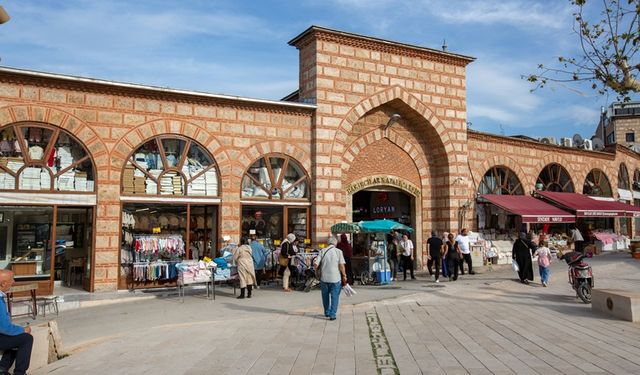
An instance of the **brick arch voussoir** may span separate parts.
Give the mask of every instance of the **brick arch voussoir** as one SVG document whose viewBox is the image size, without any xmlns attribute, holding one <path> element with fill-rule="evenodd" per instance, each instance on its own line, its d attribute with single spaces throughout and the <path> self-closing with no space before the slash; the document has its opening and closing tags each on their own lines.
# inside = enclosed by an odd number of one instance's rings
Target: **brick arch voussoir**
<svg viewBox="0 0 640 375">
<path fill-rule="evenodd" d="M 166 118 L 152 120 L 148 122 L 140 124 L 128 131 L 115 145 L 112 152 L 112 164 L 114 168 L 123 168 L 126 158 L 146 141 L 154 137 L 164 135 L 174 135 L 178 134 L 194 140 L 203 146 L 210 153 L 218 167 L 222 169 L 230 160 L 227 153 L 223 149 L 218 140 L 203 127 L 197 124 L 184 121 Z M 152 134 L 146 137 L 145 134 Z"/>
<path fill-rule="evenodd" d="M 496 155 L 484 161 L 480 170 L 474 171 L 475 181 L 478 181 L 478 190 L 481 181 L 487 171 L 494 166 L 504 166 L 512 170 L 522 185 L 525 194 L 529 191 L 533 190 L 536 181 L 527 177 L 527 175 L 520 165 L 513 159 L 509 157 L 501 155 Z"/>
<path fill-rule="evenodd" d="M 574 186 L 574 190 L 578 191 L 579 184 L 577 179 L 580 173 L 580 172 L 576 167 L 575 169 L 574 163 L 571 163 L 565 158 L 561 155 L 555 154 L 548 154 L 538 161 L 534 168 L 535 177 L 533 175 L 534 181 L 534 185 L 536 181 L 537 183 L 537 178 L 546 166 L 550 164 L 558 164 L 564 168 L 567 172 Z"/>
<path fill-rule="evenodd" d="M 297 161 L 304 170 L 307 176 L 312 177 L 311 169 L 312 168 L 310 154 L 298 146 L 279 141 L 263 141 L 255 144 L 244 150 L 236 159 L 239 169 L 245 171 L 259 158 L 267 154 L 282 154 L 290 157 Z"/>
<path fill-rule="evenodd" d="M 455 151 L 451 143 L 445 143 L 443 140 L 446 134 L 444 125 L 440 119 L 425 105 L 416 97 L 398 85 L 395 85 L 373 94 L 353 106 L 343 119 L 338 127 L 336 134 L 339 135 L 348 134 L 353 125 L 369 111 L 394 100 L 399 99 L 426 120 L 434 129 L 438 135 L 442 143 L 445 150 L 445 155 L 449 155 Z M 331 151 L 332 160 L 337 153 L 336 148 L 336 144 L 341 144 L 346 150 L 346 137 L 342 136 L 337 136 L 334 140 Z"/>
<path fill-rule="evenodd" d="M 83 145 L 86 148 L 94 162 L 96 167 L 105 167 L 110 164 L 106 156 L 109 152 L 106 146 L 95 131 L 80 119 L 71 113 L 54 108 L 45 106 L 25 105 L 17 105 L 0 108 L 0 128 L 17 122 L 30 121 L 43 123 L 52 125 L 64 130 L 75 136 Z"/>
</svg>

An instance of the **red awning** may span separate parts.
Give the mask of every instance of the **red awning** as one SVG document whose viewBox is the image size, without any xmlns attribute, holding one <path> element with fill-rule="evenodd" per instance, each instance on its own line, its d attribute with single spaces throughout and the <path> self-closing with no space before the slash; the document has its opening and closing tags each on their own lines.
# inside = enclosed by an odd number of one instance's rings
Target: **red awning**
<svg viewBox="0 0 640 375">
<path fill-rule="evenodd" d="M 633 216 L 636 211 L 640 217 L 640 209 L 630 205 L 613 201 L 598 200 L 582 194 L 561 192 L 535 191 L 537 194 L 544 198 L 565 209 L 575 212 L 577 217 L 616 217 Z"/>
<path fill-rule="evenodd" d="M 575 215 L 533 197 L 524 195 L 488 195 L 481 195 L 482 198 L 507 211 L 513 214 L 521 216 L 523 223 L 574 223 L 576 219 Z"/>
</svg>

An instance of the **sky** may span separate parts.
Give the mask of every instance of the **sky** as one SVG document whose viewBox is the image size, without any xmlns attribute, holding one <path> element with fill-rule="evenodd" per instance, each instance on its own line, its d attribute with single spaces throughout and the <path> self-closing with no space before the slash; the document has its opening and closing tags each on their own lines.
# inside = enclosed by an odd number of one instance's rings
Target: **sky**
<svg viewBox="0 0 640 375">
<path fill-rule="evenodd" d="M 467 68 L 467 110 L 470 129 L 497 134 L 539 137 L 570 137 L 577 132 L 587 139 L 592 136 L 597 125 L 601 107 L 616 101 L 615 97 L 604 97 L 585 87 L 554 85 L 531 92 L 532 86 L 521 76 L 537 72 L 536 65 L 553 63 L 559 56 L 569 56 L 578 52 L 579 40 L 573 31 L 572 9 L 568 0 L 317 0 L 278 1 L 262 0 L 186 0 L 178 1 L 144 0 L 129 1 L 53 0 L 0 0 L 12 19 L 0 27 L 0 65 L 10 67 L 148 85 L 264 99 L 277 100 L 298 89 L 298 51 L 286 43 L 312 25 L 437 49 L 446 41 L 448 51 L 477 58 Z"/>
</svg>

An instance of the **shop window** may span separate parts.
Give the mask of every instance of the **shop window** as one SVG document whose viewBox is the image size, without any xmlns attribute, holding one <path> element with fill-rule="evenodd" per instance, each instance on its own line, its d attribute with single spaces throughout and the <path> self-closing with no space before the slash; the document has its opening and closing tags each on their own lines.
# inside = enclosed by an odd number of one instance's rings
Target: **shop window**
<svg viewBox="0 0 640 375">
<path fill-rule="evenodd" d="M 542 185 L 542 190 L 556 192 L 574 192 L 574 185 L 569 174 L 564 167 L 556 163 L 546 165 L 537 178 L 537 187 Z"/>
<path fill-rule="evenodd" d="M 586 178 L 583 187 L 583 194 L 594 196 L 608 197 L 612 197 L 612 191 L 611 186 L 604 172 L 598 169 L 594 169 L 589 172 Z"/>
<path fill-rule="evenodd" d="M 496 166 L 489 169 L 484 176 L 479 187 L 479 194 L 514 195 L 524 195 L 524 190 L 515 172 L 504 166 Z"/>
<path fill-rule="evenodd" d="M 86 149 L 72 136 L 64 130 L 33 123 L 25 123 L 5 127 L 0 133 L 0 190 L 25 190 L 48 191 L 81 192 L 95 192 L 94 171 L 93 164 Z"/>
<path fill-rule="evenodd" d="M 304 170 L 298 162 L 286 156 L 275 156 L 271 155 L 258 159 L 246 172 L 242 181 L 242 198 L 249 198 L 272 199 L 303 199 L 308 200 L 309 196 L 309 187 L 308 178 Z"/>
<path fill-rule="evenodd" d="M 242 209 L 242 216 L 241 229 L 243 238 L 249 238 L 253 236 L 267 247 L 273 248 L 274 244 L 285 238 L 288 233 L 293 233 L 298 239 L 300 243 L 298 246 L 302 249 L 306 240 L 310 239 L 309 230 L 310 226 L 309 217 L 309 207 L 299 207 L 264 205 L 244 205 Z"/>
<path fill-rule="evenodd" d="M 633 190 L 636 191 L 640 191 L 640 169 L 636 169 L 634 172 L 633 185 Z"/>
<path fill-rule="evenodd" d="M 122 193 L 129 195 L 194 196 L 219 196 L 218 172 L 214 160 L 203 147 L 188 139 L 160 136 L 147 141 L 132 154 L 123 171 Z"/>
<path fill-rule="evenodd" d="M 618 182 L 618 188 L 621 189 L 628 190 L 630 189 L 629 176 L 628 170 L 625 164 L 621 163 L 619 167 Z"/>
</svg>

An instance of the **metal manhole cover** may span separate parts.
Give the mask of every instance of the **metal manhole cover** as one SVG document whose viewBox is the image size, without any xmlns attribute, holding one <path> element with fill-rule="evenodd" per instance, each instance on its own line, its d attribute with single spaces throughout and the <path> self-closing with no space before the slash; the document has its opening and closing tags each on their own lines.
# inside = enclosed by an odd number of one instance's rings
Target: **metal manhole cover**
<svg viewBox="0 0 640 375">
<path fill-rule="evenodd" d="M 424 285 L 421 287 L 430 288 L 444 288 L 445 286 L 446 285 L 437 284 L 435 285 Z"/>
</svg>

